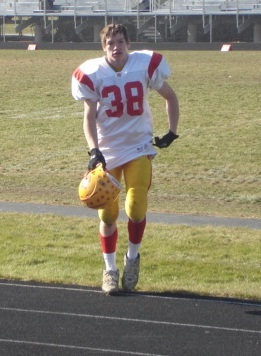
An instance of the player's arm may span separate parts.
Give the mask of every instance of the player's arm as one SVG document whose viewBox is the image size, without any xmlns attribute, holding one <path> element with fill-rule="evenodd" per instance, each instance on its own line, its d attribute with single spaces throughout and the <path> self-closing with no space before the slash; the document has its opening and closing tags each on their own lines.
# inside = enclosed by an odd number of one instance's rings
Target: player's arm
<svg viewBox="0 0 261 356">
<path fill-rule="evenodd" d="M 89 100 L 85 100 L 84 103 L 84 112 L 83 129 L 88 146 L 89 146 L 90 150 L 94 148 L 98 148 L 97 128 L 96 125 L 96 118 L 97 102 L 96 102 Z"/>
<path fill-rule="evenodd" d="M 155 145 L 160 148 L 165 148 L 169 146 L 174 140 L 178 138 L 177 131 L 179 119 L 179 104 L 178 99 L 174 91 L 167 82 L 164 82 L 162 87 L 158 90 L 158 93 L 165 99 L 166 103 L 166 109 L 169 126 L 169 131 L 167 134 L 160 138 L 159 137 L 155 137 Z"/>
<path fill-rule="evenodd" d="M 89 100 L 84 100 L 84 112 L 83 129 L 88 146 L 89 146 L 90 152 L 89 151 L 90 160 L 88 164 L 88 169 L 91 170 L 95 168 L 97 164 L 102 163 L 104 170 L 106 166 L 106 162 L 99 148 L 97 132 L 96 120 L 97 102 Z"/>
<path fill-rule="evenodd" d="M 169 123 L 169 130 L 176 134 L 177 132 L 178 123 L 179 119 L 179 104 L 178 99 L 174 91 L 167 82 L 164 82 L 163 86 L 158 91 L 158 92 L 166 101 L 166 107 L 167 115 Z"/>
</svg>

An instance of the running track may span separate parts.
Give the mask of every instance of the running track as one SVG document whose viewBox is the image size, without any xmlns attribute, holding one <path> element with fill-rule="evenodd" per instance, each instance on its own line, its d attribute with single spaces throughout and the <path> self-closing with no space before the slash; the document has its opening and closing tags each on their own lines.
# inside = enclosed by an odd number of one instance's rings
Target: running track
<svg viewBox="0 0 261 356">
<path fill-rule="evenodd" d="M 86 287 L 36 284 L 1 280 L 0 285 L 0 356 L 36 356 L 52 355 L 56 356 L 101 355 L 140 355 L 161 356 L 165 355 L 234 356 L 261 356 L 261 303 L 219 299 L 203 299 L 195 296 L 190 298 L 182 296 L 139 293 L 123 293 L 113 297 L 106 296 L 99 290 Z"/>
</svg>

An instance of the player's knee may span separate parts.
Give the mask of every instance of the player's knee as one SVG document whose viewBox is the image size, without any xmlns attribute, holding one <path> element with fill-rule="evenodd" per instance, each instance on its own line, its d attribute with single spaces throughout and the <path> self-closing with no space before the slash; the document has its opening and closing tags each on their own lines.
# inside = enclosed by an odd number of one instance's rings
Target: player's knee
<svg viewBox="0 0 261 356">
<path fill-rule="evenodd" d="M 98 210 L 98 214 L 101 221 L 108 225 L 111 225 L 115 223 L 119 215 L 119 208 L 118 201 L 117 201 L 107 208 Z"/>
<path fill-rule="evenodd" d="M 125 210 L 127 215 L 131 220 L 135 221 L 139 221 L 143 220 L 146 214 L 147 210 L 147 189 L 143 188 L 132 188 L 128 190 L 125 206 Z"/>
</svg>

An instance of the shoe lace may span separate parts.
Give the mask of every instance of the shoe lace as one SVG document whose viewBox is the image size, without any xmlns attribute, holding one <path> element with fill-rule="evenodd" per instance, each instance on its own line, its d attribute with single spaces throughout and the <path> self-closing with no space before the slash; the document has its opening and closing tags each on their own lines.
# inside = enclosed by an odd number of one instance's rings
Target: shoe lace
<svg viewBox="0 0 261 356">
<path fill-rule="evenodd" d="M 117 274 L 116 272 L 108 271 L 108 273 L 107 271 L 105 275 L 106 277 L 106 283 L 112 283 L 117 282 L 118 279 Z"/>
<path fill-rule="evenodd" d="M 127 260 L 127 262 L 125 268 L 125 272 L 128 276 L 129 274 L 131 275 L 135 274 L 137 271 L 138 266 L 137 261 L 138 260 Z"/>
</svg>

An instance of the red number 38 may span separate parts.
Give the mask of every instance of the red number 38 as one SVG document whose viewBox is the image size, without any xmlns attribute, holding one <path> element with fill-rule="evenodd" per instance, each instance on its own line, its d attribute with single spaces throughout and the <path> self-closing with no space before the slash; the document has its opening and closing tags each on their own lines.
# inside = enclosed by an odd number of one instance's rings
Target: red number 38
<svg viewBox="0 0 261 356">
<path fill-rule="evenodd" d="M 129 82 L 124 85 L 124 89 L 126 100 L 126 106 L 127 114 L 131 116 L 137 116 L 143 114 L 143 96 L 144 96 L 142 84 L 138 80 L 133 82 Z M 123 100 L 120 87 L 116 86 L 117 85 L 114 85 L 103 88 L 102 93 L 102 97 L 105 98 L 112 96 L 113 98 L 111 102 L 112 109 L 106 110 L 106 114 L 110 117 L 116 117 L 120 118 L 123 114 L 124 107 Z"/>
</svg>

